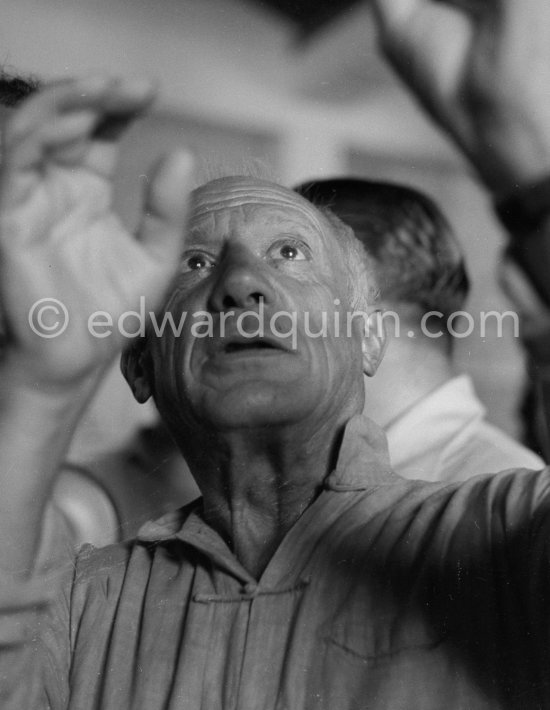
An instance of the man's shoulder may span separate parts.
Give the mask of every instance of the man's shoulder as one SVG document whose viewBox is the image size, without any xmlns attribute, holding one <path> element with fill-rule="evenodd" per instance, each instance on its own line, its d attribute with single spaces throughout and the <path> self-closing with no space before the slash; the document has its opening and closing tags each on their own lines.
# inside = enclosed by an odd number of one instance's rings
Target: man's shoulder
<svg viewBox="0 0 550 710">
<path fill-rule="evenodd" d="M 77 554 L 74 578 L 76 584 L 108 577 L 112 579 L 124 575 L 127 568 L 131 561 L 135 562 L 141 556 L 145 564 L 151 553 L 151 545 L 145 545 L 138 538 L 132 539 L 102 547 L 96 547 L 90 544 L 83 545 Z"/>
<path fill-rule="evenodd" d="M 386 508 L 401 515 L 424 505 L 438 516 L 438 501 L 444 509 L 451 500 L 455 502 L 462 500 L 466 509 L 472 503 L 485 499 L 498 503 L 515 505 L 515 499 L 524 495 L 527 491 L 531 491 L 535 500 L 550 493 L 550 466 L 543 465 L 535 469 L 524 466 L 510 466 L 500 471 L 498 477 L 492 472 L 480 473 L 463 478 L 465 479 L 431 481 L 401 477 L 398 473 L 390 485 L 382 485 L 369 490 L 355 491 L 350 492 L 350 502 L 341 515 L 365 521 L 364 511 L 371 509 L 380 512 Z"/>
<path fill-rule="evenodd" d="M 159 546 L 169 548 L 176 538 L 176 534 L 180 529 L 194 507 L 194 503 L 170 512 L 157 519 L 149 521 L 142 526 L 136 537 L 102 547 L 98 547 L 88 544 L 81 547 L 76 560 L 75 582 L 108 577 L 112 579 L 125 574 L 130 563 L 135 568 L 148 568 L 151 564 L 156 550 Z"/>
<path fill-rule="evenodd" d="M 449 539 L 449 535 L 467 545 L 473 530 L 482 537 L 494 535 L 498 527 L 504 534 L 516 526 L 528 528 L 540 512 L 550 510 L 550 467 L 538 471 L 522 468 L 509 469 L 496 476 L 491 474 L 480 474 L 461 481 L 445 482 L 433 482 L 405 479 L 400 483 L 379 487 L 374 490 L 349 493 L 349 504 L 339 517 L 337 526 L 347 539 L 354 539 L 354 546 L 361 546 L 363 541 L 378 539 L 403 539 L 413 546 L 421 541 L 436 545 Z"/>
</svg>

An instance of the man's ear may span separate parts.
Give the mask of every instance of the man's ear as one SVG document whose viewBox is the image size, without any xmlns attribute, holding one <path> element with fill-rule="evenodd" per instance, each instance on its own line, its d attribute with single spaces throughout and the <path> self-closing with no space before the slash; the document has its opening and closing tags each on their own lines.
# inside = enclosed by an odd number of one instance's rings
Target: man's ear
<svg viewBox="0 0 550 710">
<path fill-rule="evenodd" d="M 127 348 L 123 351 L 120 364 L 122 373 L 129 385 L 136 400 L 140 403 L 146 402 L 151 396 L 153 392 L 150 377 L 150 356 L 146 338 L 138 338 Z"/>
<path fill-rule="evenodd" d="M 363 336 L 362 346 L 363 358 L 363 373 L 371 378 L 376 372 L 385 352 L 388 340 L 386 327 L 382 311 L 376 310 L 370 314 L 365 324 L 365 332 Z"/>
</svg>

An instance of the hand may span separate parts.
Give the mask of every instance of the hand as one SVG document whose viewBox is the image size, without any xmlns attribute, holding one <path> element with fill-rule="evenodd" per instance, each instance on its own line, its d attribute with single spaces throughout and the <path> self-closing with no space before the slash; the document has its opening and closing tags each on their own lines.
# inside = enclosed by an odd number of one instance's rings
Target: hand
<svg viewBox="0 0 550 710">
<path fill-rule="evenodd" d="M 506 193 L 517 184 L 524 184 L 546 175 L 550 170 L 550 2 L 543 0 L 374 0 L 382 47 L 389 61 L 435 120 L 454 140 L 493 193 Z"/>
<path fill-rule="evenodd" d="M 175 153 L 159 165 L 150 179 L 143 220 L 137 239 L 128 233 L 112 209 L 112 178 L 118 155 L 118 139 L 130 123 L 150 106 L 155 95 L 150 84 L 141 81 L 103 78 L 94 78 L 54 84 L 25 102 L 9 122 L 5 131 L 0 188 L 0 301 L 7 328 L 6 356 L 17 363 L 16 370 L 35 385 L 62 388 L 75 382 L 79 383 L 108 363 L 124 344 L 123 337 L 114 326 L 112 336 L 100 339 L 88 333 L 88 317 L 97 310 L 108 311 L 115 325 L 119 316 L 127 310 L 138 310 L 140 296 L 145 298 L 147 312 L 157 307 L 178 264 L 186 219 L 191 163 L 188 153 Z M 29 312 L 36 301 L 53 298 L 63 303 L 70 318 L 65 332 L 57 337 L 44 338 L 34 333 L 29 324 Z"/>
</svg>

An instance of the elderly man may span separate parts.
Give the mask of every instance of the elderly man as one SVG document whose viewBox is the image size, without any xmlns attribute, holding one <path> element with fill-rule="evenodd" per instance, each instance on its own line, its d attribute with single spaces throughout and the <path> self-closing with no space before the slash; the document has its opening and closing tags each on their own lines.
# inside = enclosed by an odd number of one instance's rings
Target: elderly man
<svg viewBox="0 0 550 710">
<path fill-rule="evenodd" d="M 365 412 L 385 429 L 393 470 L 404 477 L 447 482 L 463 480 L 479 473 L 495 472 L 514 467 L 540 468 L 545 464 L 538 456 L 486 421 L 485 408 L 477 396 L 471 379 L 464 373 L 458 374 L 453 362 L 453 336 L 444 325 L 465 307 L 469 286 L 462 250 L 450 225 L 437 206 L 427 195 L 405 185 L 355 178 L 334 178 L 307 182 L 295 189 L 317 205 L 326 206 L 354 230 L 375 269 L 380 291 L 380 303 L 392 317 L 385 319 L 388 345 L 376 378 L 365 378 L 366 393 Z M 425 316 L 435 312 L 439 315 L 430 322 Z"/>
<path fill-rule="evenodd" d="M 67 83 L 31 100 L 10 125 L 1 195 L 2 292 L 12 340 L 3 365 L 1 427 L 3 489 L 11 492 L 2 502 L 0 563 L 8 583 L 2 592 L 2 707 L 106 710 L 180 708 L 298 709 L 547 707 L 548 703 L 548 472 L 518 472 L 447 487 L 403 480 L 391 472 L 380 431 L 363 418 L 363 374 L 374 374 L 383 344 L 365 318 L 346 319 L 349 312 L 367 309 L 362 298 L 372 284 L 351 234 L 333 217 L 277 184 L 235 176 L 208 183 L 195 192 L 182 249 L 190 160 L 178 153 L 159 166 L 151 181 L 138 241 L 125 232 L 109 207 L 116 134 L 152 100 L 149 86 L 134 82 L 94 79 Z M 22 571 L 35 565 L 42 507 L 79 412 L 124 338 L 114 325 L 143 296 L 157 308 L 146 341 L 137 343 L 125 356 L 124 370 L 138 400 L 153 396 L 201 487 L 202 500 L 142 529 L 137 540 L 99 550 L 87 549 L 50 586 L 60 591 L 35 620 L 27 610 L 35 591 Z M 56 320 L 42 316 L 28 328 L 28 314 L 42 298 L 57 298 Z M 500 129 L 517 119 L 502 107 Z M 525 26 L 539 21 L 523 3 Z M 59 329 L 60 302 L 72 310 Z M 181 330 L 157 328 L 170 317 Z M 508 164 L 508 180 L 518 173 Z"/>
</svg>

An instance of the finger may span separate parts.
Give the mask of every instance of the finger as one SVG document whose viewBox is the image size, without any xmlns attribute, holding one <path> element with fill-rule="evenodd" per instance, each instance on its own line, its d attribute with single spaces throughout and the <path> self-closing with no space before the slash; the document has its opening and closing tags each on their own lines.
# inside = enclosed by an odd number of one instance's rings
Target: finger
<svg viewBox="0 0 550 710">
<path fill-rule="evenodd" d="M 152 256 L 160 262 L 175 266 L 180 257 L 189 208 L 189 195 L 191 190 L 193 169 L 193 160 L 190 153 L 182 150 L 169 155 L 158 164 L 153 171 L 146 194 L 143 219 L 138 235 L 139 240 Z"/>
<path fill-rule="evenodd" d="M 58 162 L 68 162 L 63 156 L 68 150 L 72 151 L 78 145 L 89 146 L 89 137 L 93 131 L 97 122 L 96 112 L 83 110 L 63 116 L 38 128 L 36 135 L 29 134 L 20 140 L 16 150 L 12 150 L 6 153 L 3 162 L 4 171 L 24 170 L 37 167 L 47 153 L 50 160 Z"/>
<path fill-rule="evenodd" d="M 381 39 L 384 47 L 397 45 L 411 36 L 414 25 L 421 25 L 414 31 L 414 35 L 424 24 L 436 33 L 441 33 L 445 31 L 445 26 L 438 27 L 439 23 L 444 25 L 445 11 L 450 9 L 453 13 L 465 14 L 469 16 L 485 14 L 501 0 L 373 0 L 372 4 Z"/>
<path fill-rule="evenodd" d="M 474 23 L 465 13 L 446 3 L 429 0 L 376 0 L 376 9 L 379 23 L 381 47 L 386 57 L 397 73 L 425 107 L 437 120 L 442 121 L 447 110 L 454 110 L 452 103 L 471 41 Z"/>
<path fill-rule="evenodd" d="M 147 107 L 156 95 L 151 81 L 140 79 L 130 79 L 96 76 L 75 80 L 66 80 L 48 85 L 24 101 L 20 108 L 16 109 L 13 118 L 7 122 L 5 131 L 8 143 L 16 142 L 21 137 L 40 129 L 44 124 L 67 113 L 84 110 L 94 110 L 100 115 L 131 113 Z"/>
<path fill-rule="evenodd" d="M 426 0 L 373 0 L 372 5 L 379 28 L 384 33 L 394 33 L 400 29 L 421 6 L 426 4 Z"/>
<path fill-rule="evenodd" d="M 33 166 L 45 150 L 50 150 L 55 145 L 61 153 L 66 144 L 74 144 L 77 138 L 84 140 L 90 139 L 115 141 L 133 120 L 149 106 L 154 97 L 154 89 L 149 81 L 95 77 L 90 79 L 64 82 L 50 86 L 38 94 L 27 100 L 7 123 L 4 138 L 5 164 L 15 169 Z M 108 174 L 114 163 L 114 158 L 104 164 L 100 162 L 101 170 Z M 52 159 L 52 153 L 47 158 Z"/>
<path fill-rule="evenodd" d="M 97 116 L 95 112 L 90 110 L 80 110 L 58 118 L 51 123 L 44 125 L 40 130 L 40 140 L 47 148 L 54 149 L 58 146 L 62 146 L 66 143 L 70 143 L 83 138 L 88 137 L 95 128 L 97 121 Z"/>
</svg>

